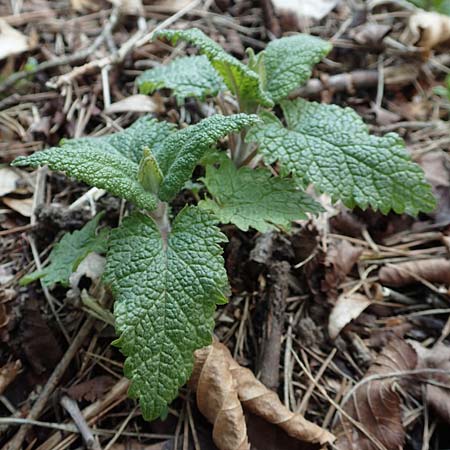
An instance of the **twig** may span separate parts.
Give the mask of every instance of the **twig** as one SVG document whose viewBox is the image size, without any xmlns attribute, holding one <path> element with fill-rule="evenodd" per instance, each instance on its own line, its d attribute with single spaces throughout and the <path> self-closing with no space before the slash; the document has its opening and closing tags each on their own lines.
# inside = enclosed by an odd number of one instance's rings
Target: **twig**
<svg viewBox="0 0 450 450">
<path fill-rule="evenodd" d="M 25 71 L 16 72 L 6 79 L 0 86 L 0 93 L 4 92 L 15 85 L 19 81 L 29 76 L 63 65 L 72 64 L 80 60 L 85 59 L 96 51 L 100 47 L 116 24 L 119 17 L 119 9 L 116 5 L 112 10 L 110 17 L 102 32 L 94 41 L 90 46 L 70 55 L 67 55 L 52 59 L 53 60 L 43 62 L 37 65 L 34 69 Z"/>
<path fill-rule="evenodd" d="M 60 403 L 65 409 L 71 417 L 75 423 L 88 449 L 97 450 L 101 450 L 101 447 L 97 441 L 94 437 L 81 412 L 76 402 L 67 396 L 62 396 Z"/>
<path fill-rule="evenodd" d="M 69 347 L 65 354 L 53 372 L 30 411 L 27 418 L 33 420 L 37 419 L 44 409 L 50 396 L 58 384 L 62 376 L 65 372 L 73 358 L 76 354 L 91 330 L 91 329 L 95 322 L 95 318 L 88 317 Z M 21 450 L 26 434 L 32 425 L 23 425 L 17 433 L 3 448 L 3 450 Z"/>
<path fill-rule="evenodd" d="M 101 71 L 104 67 L 116 65 L 122 62 L 129 53 L 135 49 L 149 42 L 153 37 L 155 33 L 169 26 L 200 4 L 202 0 L 194 0 L 176 13 L 162 22 L 154 28 L 151 32 L 145 33 L 145 30 L 140 29 L 121 46 L 116 53 L 87 63 L 82 66 L 76 67 L 70 72 L 59 77 L 53 85 L 55 87 L 70 83 L 74 79 L 80 76 L 93 71 L 99 70 Z"/>
<path fill-rule="evenodd" d="M 105 448 L 105 450 L 110 450 L 114 444 L 120 436 L 125 429 L 129 422 L 133 417 L 138 407 L 136 404 L 135 406 L 122 423 L 117 431 L 108 443 Z"/>
<path fill-rule="evenodd" d="M 91 425 L 95 423 L 101 415 L 105 414 L 110 408 L 114 407 L 121 402 L 126 399 L 126 392 L 130 382 L 125 378 L 123 378 L 118 381 L 106 395 L 105 397 L 98 400 L 84 409 L 82 412 L 83 416 L 89 425 Z M 52 444 L 52 449 L 55 450 L 65 448 L 76 440 L 76 436 L 68 436 L 63 440 L 62 436 L 54 437 L 58 435 L 52 434 L 42 445 L 43 448 L 48 448 L 47 445 Z M 99 434 L 97 430 L 91 430 L 95 434 Z"/>
<path fill-rule="evenodd" d="M 330 397 L 324 387 L 323 387 L 317 383 L 312 375 L 301 361 L 295 351 L 291 350 L 295 360 L 299 365 L 310 380 L 316 387 L 319 392 L 326 398 L 329 403 L 333 405 L 340 414 L 347 418 L 347 420 L 365 435 L 374 445 L 374 446 L 380 450 L 387 450 L 385 446 L 374 436 L 359 422 L 350 415 L 339 405 Z"/>
<path fill-rule="evenodd" d="M 334 357 L 338 349 L 334 348 L 323 363 L 314 379 L 314 382 L 311 382 L 299 406 L 296 410 L 297 413 L 304 414 L 307 409 L 310 398 L 314 390 L 320 379 Z"/>
</svg>

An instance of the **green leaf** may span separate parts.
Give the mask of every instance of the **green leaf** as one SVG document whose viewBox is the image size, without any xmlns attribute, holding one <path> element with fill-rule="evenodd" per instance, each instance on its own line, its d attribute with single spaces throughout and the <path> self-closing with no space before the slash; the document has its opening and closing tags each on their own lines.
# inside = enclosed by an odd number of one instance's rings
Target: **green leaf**
<svg viewBox="0 0 450 450">
<path fill-rule="evenodd" d="M 359 206 L 365 209 L 368 205 L 385 213 L 392 209 L 398 213 L 407 212 L 414 215 L 421 211 L 428 212 L 434 209 L 435 203 L 430 186 L 426 183 L 422 169 L 416 164 L 411 162 L 401 138 L 393 133 L 380 137 L 369 135 L 367 128 L 356 112 L 349 108 L 341 108 L 335 105 L 324 105 L 299 99 L 291 102 L 286 101 L 281 103 L 288 127 L 284 128 L 276 116 L 264 114 L 264 124 L 258 124 L 247 133 L 247 141 L 257 141 L 267 163 L 273 163 L 277 160 L 302 183 L 312 183 L 320 190 L 340 199 L 349 207 Z"/>
<path fill-rule="evenodd" d="M 69 278 L 72 273 L 75 272 L 81 262 L 89 253 L 94 252 L 102 253 L 106 252 L 106 248 L 108 235 L 108 229 L 103 229 L 98 235 L 96 232 L 99 222 L 104 213 L 100 213 L 90 221 L 81 229 L 64 235 L 60 242 L 56 244 L 49 256 L 50 264 L 42 270 L 31 273 L 23 277 L 20 281 L 20 285 L 26 285 L 40 278 L 44 286 L 51 286 L 58 283 L 66 287 L 69 286 Z"/>
<path fill-rule="evenodd" d="M 112 232 L 105 273 L 105 281 L 110 284 L 116 300 L 114 310 L 117 331 L 120 336 L 117 343 L 127 357 L 124 368 L 126 376 L 132 380 L 129 393 L 134 399 L 139 397 L 143 416 L 149 420 L 156 418 L 164 412 L 167 403 L 175 398 L 179 389 L 188 379 L 192 371 L 194 350 L 210 344 L 214 322 L 213 315 L 216 304 L 222 302 L 228 285 L 220 244 L 227 239 L 215 225 L 211 215 L 194 207 L 187 207 L 175 218 L 172 231 L 163 237 L 152 219 L 137 213 L 125 219 L 120 227 Z"/>
<path fill-rule="evenodd" d="M 138 165 L 121 154 L 108 144 L 91 140 L 85 140 L 78 143 L 74 143 L 57 148 L 52 148 L 35 153 L 27 157 L 19 157 L 13 162 L 13 166 L 30 166 L 35 167 L 47 165 L 53 170 L 65 171 L 67 175 L 91 185 L 108 191 L 113 194 L 130 201 L 140 208 L 151 210 L 156 208 L 156 198 L 154 194 L 147 192 L 137 179 Z"/>
<path fill-rule="evenodd" d="M 198 162 L 208 150 L 221 138 L 230 133 L 239 131 L 241 129 L 253 125 L 260 119 L 255 115 L 237 114 L 228 116 L 214 115 L 201 121 L 197 125 L 190 126 L 171 135 L 166 139 L 162 145 L 156 146 L 153 150 L 153 154 L 164 176 L 159 192 L 159 198 L 164 201 L 170 201 L 183 187 L 185 183 L 190 177 L 194 169 Z"/>
<path fill-rule="evenodd" d="M 156 198 L 154 194 L 146 191 L 137 179 L 138 169 L 138 164 L 142 158 L 144 146 L 152 147 L 163 143 L 172 132 L 173 126 L 164 122 L 158 122 L 154 119 L 142 118 L 127 129 L 118 133 L 102 137 L 91 137 L 67 140 L 63 140 L 61 147 L 56 147 L 35 153 L 27 157 L 19 157 L 12 164 L 16 166 L 24 166 L 29 165 L 33 167 L 47 165 L 53 170 L 64 171 L 69 175 L 92 186 L 104 189 L 115 195 L 127 199 L 140 208 L 152 210 L 156 207 Z"/>
<path fill-rule="evenodd" d="M 331 44 L 319 38 L 304 34 L 300 34 L 271 41 L 263 52 L 264 72 L 263 70 L 265 80 L 264 89 L 269 92 L 274 102 L 277 103 L 284 98 L 294 89 L 302 85 L 310 78 L 313 66 L 319 62 L 322 58 L 328 54 L 332 47 Z"/>
<path fill-rule="evenodd" d="M 244 64 L 223 50 L 223 48 L 204 34 L 201 30 L 195 28 L 186 30 L 164 30 L 155 34 L 155 37 L 168 39 L 175 45 L 180 39 L 198 47 L 201 53 L 205 54 L 208 58 L 213 66 L 221 76 L 231 92 L 237 96 L 240 103 L 244 110 L 253 108 L 258 104 L 269 107 L 273 105 L 271 98 L 261 87 L 259 75 Z"/>
<path fill-rule="evenodd" d="M 126 129 L 120 132 L 100 137 L 76 139 L 64 142 L 65 144 L 71 142 L 75 144 L 82 140 L 94 140 L 94 142 L 101 142 L 111 146 L 120 153 L 134 162 L 139 164 L 143 155 L 143 148 L 148 147 L 151 151 L 156 144 L 160 145 L 175 129 L 174 125 L 164 121 L 157 121 L 156 119 L 148 117 L 142 117 L 136 121 Z"/>
<path fill-rule="evenodd" d="M 201 56 L 183 57 L 176 59 L 169 64 L 154 68 L 146 71 L 138 77 L 136 81 L 141 93 L 146 94 L 152 94 L 156 89 L 167 88 L 173 90 L 178 104 L 182 104 L 187 97 L 195 97 L 204 100 L 206 96 L 216 96 L 224 87 L 222 80 L 217 72 L 212 66 L 206 56 L 202 55 Z"/>
<path fill-rule="evenodd" d="M 299 190 L 294 181 L 288 178 L 273 177 L 268 169 L 252 169 L 245 167 L 239 169 L 227 158 L 221 164 L 218 169 L 212 166 L 206 167 L 206 175 L 203 180 L 213 199 L 202 200 L 198 205 L 203 208 L 212 211 L 222 223 L 233 223 L 242 230 L 247 231 L 250 226 L 261 232 L 265 232 L 276 227 L 287 229 L 293 220 L 308 218 L 306 212 L 316 213 L 322 211 L 322 207 L 303 191 Z"/>
</svg>

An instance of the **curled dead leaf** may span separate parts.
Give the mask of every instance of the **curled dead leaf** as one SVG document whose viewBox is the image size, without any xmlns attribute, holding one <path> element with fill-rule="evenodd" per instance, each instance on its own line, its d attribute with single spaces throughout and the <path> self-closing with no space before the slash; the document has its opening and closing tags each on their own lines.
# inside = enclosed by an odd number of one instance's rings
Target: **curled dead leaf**
<svg viewBox="0 0 450 450">
<path fill-rule="evenodd" d="M 330 314 L 328 328 L 329 335 L 331 339 L 335 339 L 344 327 L 350 323 L 354 319 L 358 317 L 372 302 L 364 295 L 357 293 L 351 294 L 343 294 L 339 296 Z"/>
<path fill-rule="evenodd" d="M 242 367 L 235 361 L 227 348 L 218 342 L 195 352 L 195 361 L 194 370 L 190 383 L 196 391 L 197 402 L 199 409 L 213 425 L 213 438 L 215 443 L 220 450 L 243 450 L 249 448 L 247 436 L 247 429 L 243 409 L 261 417 L 268 422 L 277 425 L 292 437 L 305 442 L 323 444 L 333 442 L 334 436 L 317 425 L 305 419 L 302 415 L 291 412 L 281 403 L 276 393 L 268 389 L 260 382 L 256 378 L 250 370 Z"/>
<path fill-rule="evenodd" d="M 409 20 L 409 29 L 415 41 L 417 46 L 421 47 L 425 50 L 430 50 L 440 44 L 450 39 L 450 17 L 445 15 L 434 12 L 420 11 L 411 16 Z"/>
<path fill-rule="evenodd" d="M 402 339 L 393 339 L 381 352 L 369 369 L 364 378 L 369 381 L 360 384 L 344 404 L 342 409 L 352 418 L 359 422 L 367 433 L 358 428 L 346 417 L 341 414 L 340 421 L 333 430 L 337 436 L 336 447 L 340 450 L 374 450 L 380 448 L 376 441 L 388 450 L 397 450 L 403 447 L 405 436 L 405 431 L 402 423 L 400 397 L 394 389 L 394 384 L 399 381 L 394 378 L 376 379 L 369 379 L 373 376 L 390 374 L 401 371 L 415 369 L 417 359 L 416 354 L 411 346 Z"/>
<path fill-rule="evenodd" d="M 379 273 L 380 282 L 389 286 L 398 287 L 420 282 L 422 280 L 432 283 L 436 283 L 450 285 L 450 261 L 444 258 L 430 259 L 406 262 L 393 265 L 386 266 L 381 269 Z"/>
</svg>

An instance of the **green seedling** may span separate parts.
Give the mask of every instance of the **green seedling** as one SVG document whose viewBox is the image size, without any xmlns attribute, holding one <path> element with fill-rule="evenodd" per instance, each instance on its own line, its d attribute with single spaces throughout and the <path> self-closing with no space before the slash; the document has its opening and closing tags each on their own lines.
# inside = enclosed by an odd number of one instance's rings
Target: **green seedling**
<svg viewBox="0 0 450 450">
<path fill-rule="evenodd" d="M 221 246 L 226 240 L 216 223 L 232 223 L 244 231 L 253 228 L 262 232 L 272 229 L 288 230 L 292 221 L 320 212 L 323 207 L 304 190 L 309 186 L 348 206 L 414 214 L 433 210 L 435 201 L 420 167 L 411 161 L 400 138 L 393 133 L 382 137 L 370 135 L 361 118 L 351 109 L 288 98 L 292 91 L 307 82 L 313 68 L 331 49 L 331 45 L 315 37 L 298 35 L 273 41 L 259 54 L 250 53 L 248 66 L 231 56 L 198 29 L 181 31 L 162 31 L 155 37 L 173 42 L 184 41 L 199 48 L 201 55 L 176 59 L 168 65 L 143 73 L 137 81 L 143 93 L 162 88 L 172 89 L 179 104 L 189 97 L 202 99 L 219 94 L 218 104 L 234 104 L 238 114 L 211 116 L 180 130 L 167 123 L 144 117 L 124 131 L 106 137 L 66 140 L 60 146 L 15 159 L 14 166 L 48 166 L 93 186 L 104 189 L 134 204 L 134 211 L 109 233 L 104 282 L 109 285 L 115 298 L 114 315 L 118 338 L 115 342 L 126 356 L 124 372 L 131 381 L 130 396 L 140 399 L 143 416 L 149 420 L 163 415 L 181 387 L 191 375 L 194 350 L 210 344 L 214 325 L 213 316 L 216 305 L 226 302 L 228 287 Z M 187 206 L 173 219 L 170 214 L 170 203 L 185 186 L 197 186 L 200 180 L 205 189 L 195 192 L 202 197 L 196 206 Z M 232 133 L 227 151 L 218 150 L 215 143 Z M 205 167 L 204 177 L 192 181 L 192 173 L 199 163 Z M 90 236 L 96 243 L 98 238 L 91 230 Z M 278 105 L 282 116 L 271 109 Z"/>
</svg>

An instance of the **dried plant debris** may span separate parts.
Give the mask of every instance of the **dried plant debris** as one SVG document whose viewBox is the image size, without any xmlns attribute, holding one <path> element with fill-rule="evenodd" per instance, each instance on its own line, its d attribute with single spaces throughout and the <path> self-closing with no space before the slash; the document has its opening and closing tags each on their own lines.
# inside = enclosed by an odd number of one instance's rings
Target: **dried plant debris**
<svg viewBox="0 0 450 450">
<path fill-rule="evenodd" d="M 388 450 L 396 450 L 403 447 L 406 433 L 402 423 L 401 408 L 401 399 L 395 388 L 396 383 L 401 383 L 401 378 L 385 378 L 377 379 L 377 377 L 403 371 L 415 369 L 417 358 L 413 349 L 404 340 L 394 339 L 386 346 L 369 369 L 361 383 L 351 392 L 343 406 L 345 414 L 340 415 L 339 422 L 333 430 L 337 437 L 336 445 L 339 450 L 372 450 L 379 449 L 381 445 Z"/>
<path fill-rule="evenodd" d="M 421 47 L 425 50 L 430 50 L 438 45 L 450 40 L 450 16 L 445 15 L 433 12 L 420 11 L 410 17 L 409 24 L 409 29 L 416 41 L 416 45 Z"/>
<path fill-rule="evenodd" d="M 425 382 L 426 394 L 426 399 L 428 404 L 435 413 L 444 421 L 450 425 L 450 392 L 448 388 L 450 385 L 450 346 L 442 343 L 438 343 L 431 348 L 426 348 L 418 342 L 410 340 L 408 342 L 414 349 L 417 355 L 417 369 L 438 369 L 442 373 L 423 373 L 417 377 Z"/>
<path fill-rule="evenodd" d="M 22 368 L 22 364 L 20 360 L 17 360 L 12 362 L 7 363 L 0 368 L 0 396 L 4 392 L 10 383 L 12 383 L 19 373 Z"/>
<path fill-rule="evenodd" d="M 434 258 L 432 259 L 427 259 L 411 261 L 397 264 L 392 264 L 385 266 L 380 270 L 379 275 L 381 283 L 389 286 L 398 287 L 423 282 L 436 283 L 441 284 L 450 285 L 450 260 L 443 258 Z"/>
<path fill-rule="evenodd" d="M 371 304 L 371 300 L 367 296 L 357 293 L 351 294 L 343 294 L 339 296 L 330 314 L 328 328 L 330 338 L 335 339 L 343 328 L 356 318 Z"/>
<path fill-rule="evenodd" d="M 193 375 L 190 382 L 191 386 L 196 390 L 197 403 L 200 410 L 213 425 L 213 434 L 214 442 L 220 450 L 243 450 L 249 448 L 244 412 L 246 410 L 261 417 L 269 423 L 276 424 L 290 436 L 301 441 L 323 445 L 334 441 L 334 436 L 317 425 L 306 420 L 302 415 L 291 412 L 280 401 L 276 393 L 268 389 L 260 382 L 256 378 L 250 370 L 242 367 L 233 359 L 228 349 L 222 344 L 215 342 L 213 344 L 195 352 L 195 363 Z"/>
<path fill-rule="evenodd" d="M 339 286 L 345 279 L 361 256 L 363 249 L 353 245 L 345 240 L 330 245 L 325 258 L 325 277 L 322 283 L 322 290 L 327 293 L 328 297 L 333 301 L 337 296 L 337 290 Z"/>
</svg>

